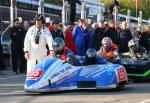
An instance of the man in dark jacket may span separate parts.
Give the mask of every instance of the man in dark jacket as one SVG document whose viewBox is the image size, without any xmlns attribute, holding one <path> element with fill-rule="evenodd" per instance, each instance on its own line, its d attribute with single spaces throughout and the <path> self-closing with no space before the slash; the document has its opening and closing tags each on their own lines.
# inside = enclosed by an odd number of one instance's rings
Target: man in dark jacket
<svg viewBox="0 0 150 103">
<path fill-rule="evenodd" d="M 21 43 L 22 41 L 21 45 L 22 44 L 21 48 L 23 49 L 20 50 L 21 54 L 21 63 L 22 61 L 21 66 L 20 72 L 22 73 L 26 73 L 27 69 L 27 61 L 24 56 L 24 50 L 23 52 L 24 44 L 24 40 L 27 32 L 30 26 L 30 24 L 28 20 L 25 20 L 23 23 L 23 31 L 24 35 L 23 33 L 21 40 L 22 38 Z"/>
<path fill-rule="evenodd" d="M 51 34 L 54 40 L 56 37 L 59 37 L 63 39 L 64 39 L 64 36 L 62 31 L 58 29 L 59 23 L 60 22 L 55 21 L 51 24 L 53 25 L 53 30 L 50 30 Z"/>
<path fill-rule="evenodd" d="M 22 48 L 23 44 L 22 45 L 23 42 L 22 41 L 24 37 L 23 34 L 24 34 L 23 30 L 24 32 L 23 28 L 20 27 L 20 23 L 18 18 L 14 19 L 14 25 L 10 30 L 10 37 L 12 41 L 11 44 L 12 59 L 13 72 L 17 73 L 17 75 L 20 71 L 21 68 L 22 70 L 21 66 L 22 62 L 21 61 L 21 57 L 23 54 L 22 55 L 23 51 L 22 53 L 23 49 L 23 46 Z"/>
<path fill-rule="evenodd" d="M 141 27 L 142 26 L 137 26 L 134 32 L 133 33 L 133 38 L 137 40 L 139 40 L 142 34 Z"/>
<path fill-rule="evenodd" d="M 133 38 L 131 32 L 128 28 L 127 26 L 127 22 L 123 21 L 125 22 L 122 22 L 122 28 L 120 32 L 119 33 L 119 53 L 122 53 L 130 51 L 129 50 L 128 46 L 128 42 Z"/>
<path fill-rule="evenodd" d="M 145 33 L 144 31 L 142 35 L 141 36 L 140 41 L 139 39 L 140 46 L 144 47 L 144 49 L 145 47 L 148 53 L 150 50 L 150 26 L 148 26 L 145 31 Z"/>
<path fill-rule="evenodd" d="M 97 28 L 96 29 L 93 35 L 93 42 L 95 46 L 96 51 L 98 51 L 99 50 L 101 46 L 101 42 L 104 37 L 105 28 L 104 21 L 100 21 L 99 23 L 99 27 Z"/>
<path fill-rule="evenodd" d="M 113 20 L 109 20 L 108 24 L 109 26 L 110 27 L 106 28 L 104 37 L 105 36 L 106 37 L 110 37 L 112 40 L 114 44 L 119 45 L 119 37 L 118 32 L 115 28 L 115 22 Z"/>
</svg>

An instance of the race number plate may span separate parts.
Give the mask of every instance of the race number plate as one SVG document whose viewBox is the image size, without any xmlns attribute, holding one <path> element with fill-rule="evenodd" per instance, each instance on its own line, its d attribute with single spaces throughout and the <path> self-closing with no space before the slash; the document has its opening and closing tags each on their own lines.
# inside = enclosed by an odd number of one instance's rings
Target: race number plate
<svg viewBox="0 0 150 103">
<path fill-rule="evenodd" d="M 41 74 L 42 76 L 43 70 L 41 69 L 33 69 L 35 70 L 31 70 L 31 71 L 28 75 L 28 79 L 36 79 L 40 78 Z"/>
<path fill-rule="evenodd" d="M 123 68 L 119 68 L 118 71 L 118 75 L 119 81 L 124 81 L 125 79 L 125 69 Z"/>
</svg>

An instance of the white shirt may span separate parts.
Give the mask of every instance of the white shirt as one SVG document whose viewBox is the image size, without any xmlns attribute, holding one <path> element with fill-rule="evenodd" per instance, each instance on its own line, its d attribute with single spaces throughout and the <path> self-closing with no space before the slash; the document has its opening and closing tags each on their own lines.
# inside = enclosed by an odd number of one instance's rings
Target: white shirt
<svg viewBox="0 0 150 103">
<path fill-rule="evenodd" d="M 33 58 L 33 59 L 45 57 L 43 56 L 47 55 L 46 43 L 47 44 L 50 50 L 54 50 L 53 49 L 52 45 L 53 39 L 50 32 L 46 26 L 43 26 L 40 30 L 40 34 L 41 32 L 39 40 L 39 44 L 35 44 L 35 37 L 37 33 L 38 29 L 35 25 L 33 26 L 31 26 L 27 32 L 24 43 L 24 51 L 28 51 L 31 59 Z"/>
</svg>

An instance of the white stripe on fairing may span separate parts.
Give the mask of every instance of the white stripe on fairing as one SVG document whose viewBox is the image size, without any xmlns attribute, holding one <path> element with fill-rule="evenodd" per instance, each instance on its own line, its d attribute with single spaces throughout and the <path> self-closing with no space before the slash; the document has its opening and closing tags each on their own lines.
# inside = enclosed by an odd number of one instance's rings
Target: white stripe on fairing
<svg viewBox="0 0 150 103">
<path fill-rule="evenodd" d="M 150 99 L 148 99 L 144 100 L 137 103 L 149 103 L 150 101 Z"/>
<path fill-rule="evenodd" d="M 19 77 L 23 76 L 27 76 L 25 75 L 21 75 L 17 76 L 14 76 L 2 78 L 0 78 L 0 80 L 10 79 Z"/>
<path fill-rule="evenodd" d="M 30 89 L 35 88 L 33 89 L 38 89 L 48 85 L 49 83 L 48 79 L 49 79 L 51 75 L 51 73 L 52 75 L 54 70 L 52 69 L 48 69 L 45 74 L 41 77 L 41 79 L 33 84 L 29 87 L 28 88 Z M 55 71 L 59 66 L 60 68 L 61 63 L 59 62 L 62 60 L 57 59 L 59 60 L 57 60 L 52 64 L 50 68 L 55 68 Z M 25 86 L 25 88 L 26 88 L 26 87 Z"/>
</svg>

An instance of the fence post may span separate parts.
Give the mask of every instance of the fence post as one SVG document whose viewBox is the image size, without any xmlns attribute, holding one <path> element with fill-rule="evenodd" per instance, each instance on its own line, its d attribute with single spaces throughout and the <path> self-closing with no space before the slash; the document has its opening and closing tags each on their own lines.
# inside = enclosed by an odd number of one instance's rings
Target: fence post
<svg viewBox="0 0 150 103">
<path fill-rule="evenodd" d="M 142 11 L 139 11 L 138 24 L 139 25 L 141 26 L 142 24 Z"/>
<path fill-rule="evenodd" d="M 103 18 L 102 15 L 103 17 L 102 9 L 103 8 L 99 7 L 97 19 L 97 23 L 101 20 L 103 20 Z"/>
<path fill-rule="evenodd" d="M 130 25 L 130 15 L 131 11 L 129 10 L 128 9 L 127 14 L 126 22 Z"/>
<path fill-rule="evenodd" d="M 118 6 L 115 6 L 115 16 L 114 14 L 115 18 L 114 18 L 116 23 L 115 24 L 115 28 L 118 21 Z"/>
<path fill-rule="evenodd" d="M 39 5 L 38 10 L 38 14 L 40 14 L 44 15 L 44 0 L 39 0 Z"/>
<path fill-rule="evenodd" d="M 81 19 L 85 19 L 85 12 L 86 14 L 85 9 L 85 2 L 82 2 L 81 11 Z"/>
<path fill-rule="evenodd" d="M 11 0 L 10 13 L 10 25 L 13 26 L 14 13 L 13 8 L 14 10 L 14 0 Z"/>
</svg>

